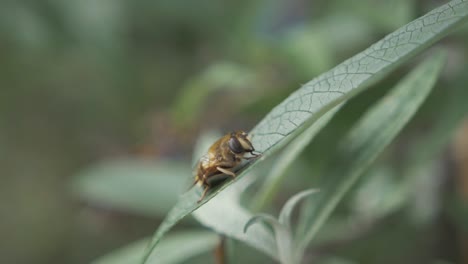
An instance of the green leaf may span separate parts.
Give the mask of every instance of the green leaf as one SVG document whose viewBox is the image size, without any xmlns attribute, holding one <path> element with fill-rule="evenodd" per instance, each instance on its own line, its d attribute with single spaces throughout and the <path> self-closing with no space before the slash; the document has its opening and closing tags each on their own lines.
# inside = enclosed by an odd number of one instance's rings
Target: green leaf
<svg viewBox="0 0 468 264">
<path fill-rule="evenodd" d="M 182 192 L 187 180 L 186 175 L 191 173 L 190 168 L 185 164 L 176 162 L 162 161 L 155 162 L 133 159 L 121 159 L 101 163 L 84 170 L 74 177 L 72 185 L 73 192 L 81 199 L 97 205 L 104 206 L 128 212 L 152 216 L 165 215 L 170 209 L 173 204 L 177 201 L 178 195 Z"/>
<path fill-rule="evenodd" d="M 252 217 L 245 223 L 244 227 L 244 231 L 245 233 L 250 229 L 252 225 L 260 221 L 264 221 L 270 224 L 271 226 L 276 227 L 280 226 L 281 225 L 278 221 L 277 219 L 270 215 L 266 214 L 259 214 L 257 215 Z"/>
<path fill-rule="evenodd" d="M 354 47 L 360 47 L 367 44 L 371 39 L 374 25 L 369 23 L 361 16 L 354 16 L 348 13 L 339 12 L 328 14 L 324 17 L 316 19 L 309 25 L 298 27 L 287 34 L 282 42 L 282 50 L 296 71 L 300 71 L 301 75 L 308 76 L 320 74 L 325 70 L 330 69 L 334 65 L 336 57 L 339 57 L 338 51 L 350 50 Z"/>
<path fill-rule="evenodd" d="M 298 202 L 312 194 L 313 194 L 319 191 L 315 189 L 311 189 L 303 191 L 302 191 L 296 194 L 289 199 L 283 207 L 280 213 L 279 218 L 279 222 L 283 225 L 288 229 L 290 229 L 291 215 L 292 211 Z"/>
<path fill-rule="evenodd" d="M 280 262 L 286 264 L 291 264 L 298 263 L 298 256 L 294 248 L 293 242 L 292 231 L 290 227 L 290 217 L 293 209 L 298 202 L 308 196 L 316 192 L 318 190 L 305 190 L 295 195 L 289 199 L 283 207 L 280 213 L 279 220 L 275 219 L 274 217 L 267 214 L 260 214 L 256 216 L 250 218 L 246 223 L 244 227 L 244 234 L 255 223 L 261 220 L 265 221 L 271 225 L 275 233 L 275 238 L 278 255 Z"/>
<path fill-rule="evenodd" d="M 246 222 L 254 216 L 251 213 L 242 207 L 240 203 L 240 195 L 252 182 L 254 177 L 245 177 L 236 182 L 228 189 L 218 195 L 217 199 L 213 199 L 197 210 L 193 214 L 198 221 L 205 226 L 217 232 L 241 241 L 263 252 L 274 259 L 278 259 L 278 255 L 275 244 L 275 240 L 270 231 L 262 225 L 253 226 L 248 233 L 244 233 L 244 227 Z"/>
<path fill-rule="evenodd" d="M 265 229 L 263 225 L 257 225 L 250 229 L 248 233 L 243 232 L 244 224 L 254 216 L 240 205 L 240 198 L 243 191 L 257 178 L 256 175 L 249 174 L 238 181 L 218 195 L 216 199 L 211 200 L 204 206 L 195 211 L 193 215 L 201 224 L 229 237 L 242 241 L 256 249 L 277 260 L 278 256 L 274 240 L 269 231 Z M 279 185 L 276 175 L 283 176 L 281 168 L 286 167 L 297 157 L 320 128 L 324 126 L 336 111 L 330 111 L 317 122 L 312 125 L 309 129 L 292 142 L 283 152 L 284 154 L 275 163 L 272 172 L 275 177 L 274 182 Z M 217 132 L 208 132 L 202 134 L 195 146 L 194 155 L 194 160 L 198 160 L 201 155 L 206 152 L 210 144 L 220 136 Z M 272 190 L 277 188 L 269 188 L 270 194 Z M 223 218 L 223 222 L 218 220 Z M 278 167 L 279 163 L 283 164 Z"/>
<path fill-rule="evenodd" d="M 387 95 L 364 115 L 341 143 L 336 156 L 332 159 L 333 163 L 323 176 L 325 182 L 319 186 L 321 190 L 317 198 L 312 201 L 313 206 L 308 206 L 311 210 L 307 210 L 301 218 L 298 234 L 302 234 L 299 244 L 299 250 L 303 250 L 314 237 L 317 232 L 329 216 L 340 200 L 367 168 L 390 142 L 395 138 L 398 133 L 413 115 L 430 92 L 445 61 L 443 52 L 439 52 L 420 65 L 407 76 Z"/>
<path fill-rule="evenodd" d="M 361 177 L 366 177 L 366 181 L 359 184 L 353 193 L 353 197 L 350 203 L 355 215 L 356 221 L 371 221 L 384 217 L 402 208 L 410 197 L 410 192 L 412 191 L 406 179 L 397 182 L 395 174 L 399 173 L 393 167 L 391 168 L 382 164 L 374 165 Z M 350 223 L 349 219 L 346 220 Z"/>
<path fill-rule="evenodd" d="M 158 248 L 153 253 L 149 258 L 148 263 L 155 264 L 170 264 L 181 263 L 190 260 L 190 258 L 213 249 L 216 245 L 218 241 L 218 236 L 212 232 L 202 231 L 185 231 L 172 234 L 162 241 Z M 140 259 L 148 243 L 149 239 L 144 239 L 126 246 L 100 258 L 92 262 L 92 264 L 122 264 L 137 263 Z"/>
<path fill-rule="evenodd" d="M 317 77 L 296 91 L 277 106 L 256 126 L 252 132 L 255 136 L 253 142 L 257 149 L 262 152 L 272 151 L 286 144 L 285 137 L 300 133 L 313 122 L 334 106 L 356 94 L 382 78 L 392 70 L 408 60 L 412 56 L 442 37 L 457 25 L 468 18 L 468 2 L 459 0 L 450 2 L 413 21 L 392 33 L 362 52 L 345 61 L 333 69 Z"/>
<path fill-rule="evenodd" d="M 248 231 L 255 222 L 264 221 L 272 226 L 274 231 L 275 235 L 276 246 L 280 263 L 285 264 L 298 264 L 297 259 L 294 255 L 292 233 L 286 226 L 278 222 L 279 221 L 272 216 L 267 214 L 260 214 L 253 217 L 247 221 L 244 228 L 244 232 L 248 233 Z"/>
<path fill-rule="evenodd" d="M 394 29 L 400 25 L 409 22 L 413 17 L 414 10 L 416 6 L 415 0 L 398 0 L 378 2 L 378 4 L 372 0 L 364 0 L 358 2 L 342 1 L 339 10 L 347 10 L 347 12 L 357 15 L 373 26 L 378 31 L 379 29 L 384 30 Z"/>
<path fill-rule="evenodd" d="M 292 141 L 282 152 L 275 162 L 267 178 L 253 200 L 254 202 L 252 207 L 254 211 L 259 211 L 272 200 L 274 196 L 277 192 L 286 176 L 286 172 L 289 167 L 309 144 L 315 136 L 331 119 L 341 107 L 341 105 L 339 105 L 325 114 L 305 131 Z"/>
<path fill-rule="evenodd" d="M 355 264 L 359 263 L 357 262 L 339 257 L 335 256 L 327 256 L 322 259 L 319 260 L 321 261 L 317 263 L 321 264 Z"/>
<path fill-rule="evenodd" d="M 255 78 L 255 75 L 247 68 L 231 62 L 221 62 L 213 65 L 188 82 L 182 89 L 182 91 L 179 96 L 172 109 L 173 120 L 177 121 L 181 125 L 187 126 L 187 123 L 193 123 L 202 111 L 210 96 L 215 92 L 221 90 L 232 90 L 233 94 L 240 91 L 250 89 Z"/>
<path fill-rule="evenodd" d="M 387 36 L 367 49 L 311 81 L 292 94 L 270 112 L 251 132 L 254 136 L 252 141 L 257 150 L 263 153 L 262 158 L 248 164 L 247 168 L 238 173 L 238 179 L 242 177 L 264 159 L 278 150 L 290 140 L 308 127 L 330 109 L 356 94 L 382 78 L 391 71 L 428 46 L 445 35 L 468 17 L 468 1 L 459 0 L 450 2 L 411 22 Z M 156 232 L 141 263 L 145 263 L 147 259 L 162 237 L 180 220 L 204 204 L 233 182 L 229 182 L 210 192 L 203 201 L 197 203 L 200 192 L 199 188 L 194 188 L 182 196 L 167 216 Z"/>
<path fill-rule="evenodd" d="M 437 110 L 431 117 L 433 124 L 427 134 L 417 138 L 410 149 L 409 157 L 407 162 L 408 166 L 418 166 L 420 163 L 424 163 L 428 160 L 432 160 L 435 153 L 437 153 L 449 142 L 460 123 L 466 116 L 468 112 L 468 105 L 466 102 L 466 98 L 468 98 L 468 89 L 466 89 L 466 84 L 468 81 L 468 76 L 466 75 L 458 81 L 458 85 L 453 85 L 448 92 L 445 86 L 443 93 L 447 93 L 447 99 L 442 102 L 438 101 L 434 106 Z"/>
</svg>

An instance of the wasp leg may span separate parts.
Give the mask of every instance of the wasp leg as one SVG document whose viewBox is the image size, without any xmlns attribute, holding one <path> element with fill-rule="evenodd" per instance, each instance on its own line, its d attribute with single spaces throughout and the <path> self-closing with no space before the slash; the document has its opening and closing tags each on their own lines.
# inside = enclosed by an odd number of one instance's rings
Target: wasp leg
<svg viewBox="0 0 468 264">
<path fill-rule="evenodd" d="M 251 152 L 248 152 L 253 156 L 247 157 L 243 157 L 243 159 L 248 160 L 255 159 L 262 156 L 262 154 L 260 153 L 256 154 L 255 152 L 254 154 L 252 150 Z"/>
<path fill-rule="evenodd" d="M 219 167 L 216 167 L 218 171 L 219 171 L 225 174 L 232 176 L 234 179 L 236 176 L 237 175 L 233 172 L 224 168 L 222 168 L 218 166 Z"/>
<path fill-rule="evenodd" d="M 201 196 L 197 202 L 198 203 L 200 203 L 206 195 L 209 190 L 211 187 L 210 182 L 209 184 L 207 180 L 207 176 L 208 175 L 204 174 L 200 177 L 197 177 L 195 182 L 202 180 L 202 182 L 201 186 L 204 186 L 204 190 Z"/>
<path fill-rule="evenodd" d="M 206 179 L 205 175 L 202 175 L 200 178 L 197 174 L 193 182 L 187 190 L 187 191 L 191 189 L 194 186 L 198 184 L 198 185 L 203 186 L 203 185 L 206 181 Z"/>
<path fill-rule="evenodd" d="M 206 185 L 206 186 L 201 196 L 197 202 L 198 203 L 200 203 L 206 195 L 211 186 L 210 185 Z"/>
</svg>

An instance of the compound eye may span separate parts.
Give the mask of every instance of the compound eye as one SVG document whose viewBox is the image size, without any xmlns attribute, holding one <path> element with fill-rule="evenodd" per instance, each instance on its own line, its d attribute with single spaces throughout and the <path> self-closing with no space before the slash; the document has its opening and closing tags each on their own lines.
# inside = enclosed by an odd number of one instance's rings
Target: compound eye
<svg viewBox="0 0 468 264">
<path fill-rule="evenodd" d="M 234 153 L 239 154 L 245 152 L 245 151 L 238 139 L 234 137 L 231 137 L 228 142 L 230 150 Z"/>
</svg>

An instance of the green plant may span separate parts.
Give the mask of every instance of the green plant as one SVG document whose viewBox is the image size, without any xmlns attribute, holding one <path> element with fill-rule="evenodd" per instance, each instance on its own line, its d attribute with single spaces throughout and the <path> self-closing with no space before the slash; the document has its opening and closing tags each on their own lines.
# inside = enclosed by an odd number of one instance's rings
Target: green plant
<svg viewBox="0 0 468 264">
<path fill-rule="evenodd" d="M 468 16 L 468 2 L 459 0 L 450 2 L 413 21 L 385 37 L 365 50 L 304 85 L 272 110 L 251 132 L 254 136 L 253 143 L 257 150 L 263 153 L 262 158 L 249 164 L 236 178 L 211 191 L 201 203 L 196 203 L 201 191 L 196 187 L 183 194 L 158 228 L 143 254 L 140 263 L 159 263 L 160 256 L 170 254 L 157 250 L 169 230 L 183 218 L 192 213 L 199 222 L 221 234 L 244 242 L 282 263 L 299 263 L 313 240 L 317 238 L 318 231 L 322 229 L 338 204 L 366 172 L 370 166 L 410 120 L 424 102 L 434 86 L 445 62 L 445 52 L 437 49 L 396 84 L 391 90 L 368 109 L 338 143 L 322 175 L 323 180 L 314 187 L 321 191 L 307 199 L 301 208 L 298 224 L 291 224 L 290 214 L 298 197 L 303 198 L 311 192 L 300 193 L 293 197 L 293 202 L 287 202 L 280 215 L 280 221 L 264 214 L 260 217 L 254 216 L 267 208 L 278 193 L 287 176 L 286 172 L 320 131 L 344 108 L 347 101 L 384 78 L 411 58 L 420 53 L 466 20 Z M 275 164 L 257 193 L 249 198 L 254 203 L 248 208 L 241 203 L 241 196 L 250 185 L 258 179 L 260 165 L 269 161 L 278 153 Z M 250 225 L 260 219 L 267 219 L 274 231 L 261 224 Z M 154 174 L 162 175 L 166 171 L 155 169 Z M 144 251 L 140 249 L 128 254 L 140 254 Z M 457 124 L 460 118 L 456 118 L 451 124 Z"/>
</svg>

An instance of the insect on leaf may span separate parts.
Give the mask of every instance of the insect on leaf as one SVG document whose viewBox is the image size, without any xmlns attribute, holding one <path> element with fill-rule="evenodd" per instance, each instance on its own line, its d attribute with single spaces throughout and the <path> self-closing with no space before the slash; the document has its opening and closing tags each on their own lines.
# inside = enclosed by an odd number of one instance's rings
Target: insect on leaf
<svg viewBox="0 0 468 264">
<path fill-rule="evenodd" d="M 465 21 L 468 16 L 468 0 L 456 0 L 448 3 L 411 22 L 385 37 L 368 48 L 306 84 L 292 94 L 270 112 L 250 133 L 253 135 L 252 142 L 256 149 L 264 154 L 261 158 L 249 164 L 246 169 L 238 173 L 237 178 L 241 178 L 261 161 L 278 150 L 296 135 L 303 131 L 330 109 L 353 96 L 384 77 L 392 70 L 405 62 L 431 44 L 445 35 L 456 26 Z M 140 263 L 145 263 L 151 253 L 165 234 L 179 221 L 215 196 L 221 191 L 233 183 L 229 182 L 209 193 L 203 201 L 197 203 L 200 193 L 200 189 L 194 188 L 180 197 L 177 203 L 168 214 L 166 218 L 157 230 Z"/>
</svg>

